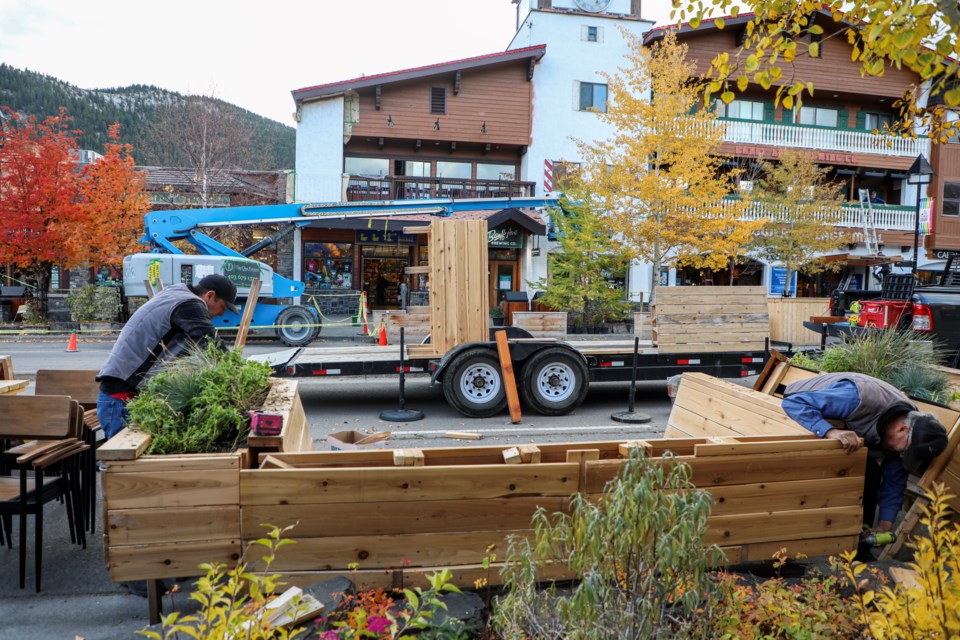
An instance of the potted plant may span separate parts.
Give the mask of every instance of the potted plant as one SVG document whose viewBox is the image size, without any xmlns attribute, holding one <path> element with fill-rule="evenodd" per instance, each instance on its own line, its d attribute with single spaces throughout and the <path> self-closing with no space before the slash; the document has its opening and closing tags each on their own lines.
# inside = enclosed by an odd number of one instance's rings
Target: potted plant
<svg viewBox="0 0 960 640">
<path fill-rule="evenodd" d="M 504 326 L 505 322 L 505 317 L 504 313 L 499 306 L 490 306 L 490 315 L 492 326 Z"/>
</svg>

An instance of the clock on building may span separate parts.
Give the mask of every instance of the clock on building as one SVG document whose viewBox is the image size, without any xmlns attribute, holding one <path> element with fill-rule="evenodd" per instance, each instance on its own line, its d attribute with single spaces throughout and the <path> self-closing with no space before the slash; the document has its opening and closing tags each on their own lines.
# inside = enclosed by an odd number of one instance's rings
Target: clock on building
<svg viewBox="0 0 960 640">
<path fill-rule="evenodd" d="M 610 5 L 611 0 L 574 0 L 575 4 L 581 9 L 586 12 L 595 13 L 603 11 Z"/>
</svg>

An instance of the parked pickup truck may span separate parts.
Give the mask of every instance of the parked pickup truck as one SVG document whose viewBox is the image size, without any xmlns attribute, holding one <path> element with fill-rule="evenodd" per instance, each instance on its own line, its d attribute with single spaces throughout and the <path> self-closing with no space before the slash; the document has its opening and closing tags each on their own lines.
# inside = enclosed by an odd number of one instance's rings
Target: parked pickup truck
<svg viewBox="0 0 960 640">
<path fill-rule="evenodd" d="M 937 284 L 915 287 L 912 298 L 912 328 L 917 332 L 928 334 L 943 345 L 949 355 L 949 363 L 954 367 L 960 366 L 960 256 L 950 256 Z"/>
</svg>

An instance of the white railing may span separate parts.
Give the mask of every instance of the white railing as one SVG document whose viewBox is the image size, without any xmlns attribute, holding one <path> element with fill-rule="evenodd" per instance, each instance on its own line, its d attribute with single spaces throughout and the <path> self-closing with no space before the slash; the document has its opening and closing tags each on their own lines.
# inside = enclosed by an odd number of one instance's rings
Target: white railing
<svg viewBox="0 0 960 640">
<path fill-rule="evenodd" d="M 812 149 L 824 152 L 838 152 L 850 154 L 866 153 L 890 156 L 916 157 L 921 154 L 930 157 L 930 142 L 928 138 L 903 138 L 894 135 L 874 134 L 870 132 L 755 122 L 724 120 L 715 120 L 716 126 L 725 127 L 724 141 L 740 145 L 757 145 L 773 147 L 786 147 Z M 856 163 L 856 159 L 833 159 L 825 157 L 823 163 L 842 162 L 846 164 Z"/>
<path fill-rule="evenodd" d="M 874 226 L 879 230 L 913 231 L 916 223 L 916 214 L 913 207 L 885 205 L 873 205 Z M 743 218 L 747 220 L 753 220 L 766 219 L 772 221 L 789 221 L 788 207 L 781 205 L 771 205 L 757 202 L 751 204 L 745 212 Z M 864 215 L 859 205 L 840 206 L 839 218 L 834 226 L 849 228 L 862 229 L 864 225 Z M 834 216 L 822 215 L 821 218 L 825 220 Z"/>
</svg>

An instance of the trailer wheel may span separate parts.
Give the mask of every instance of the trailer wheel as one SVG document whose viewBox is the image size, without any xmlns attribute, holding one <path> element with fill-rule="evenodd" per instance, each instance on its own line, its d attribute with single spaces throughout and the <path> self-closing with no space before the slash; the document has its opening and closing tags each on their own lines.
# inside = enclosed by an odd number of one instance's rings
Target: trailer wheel
<svg viewBox="0 0 960 640">
<path fill-rule="evenodd" d="M 536 353 L 522 366 L 521 389 L 525 402 L 540 414 L 550 416 L 568 414 L 582 403 L 587 393 L 588 381 L 588 370 L 582 359 L 562 349 L 548 348 Z"/>
<path fill-rule="evenodd" d="M 301 306 L 292 306 L 283 310 L 277 317 L 276 337 L 284 344 L 293 347 L 305 346 L 314 340 L 320 332 L 317 318 L 309 308 Z"/>
<path fill-rule="evenodd" d="M 470 349 L 456 356 L 451 362 L 443 377 L 442 386 L 446 400 L 464 416 L 479 418 L 489 417 L 503 412 L 506 406 L 506 395 L 498 358 L 488 349 Z"/>
</svg>

